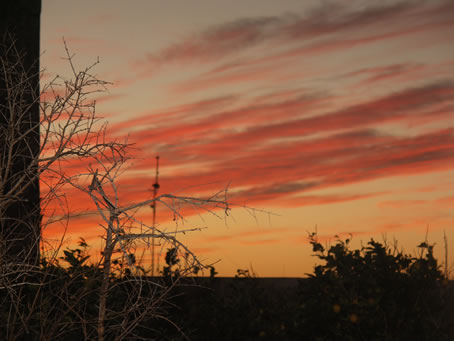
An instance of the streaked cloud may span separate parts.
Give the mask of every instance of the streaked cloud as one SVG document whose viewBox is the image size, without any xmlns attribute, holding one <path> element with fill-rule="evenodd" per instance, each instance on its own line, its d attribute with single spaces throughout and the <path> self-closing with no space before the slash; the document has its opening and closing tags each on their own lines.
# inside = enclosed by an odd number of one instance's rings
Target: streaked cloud
<svg viewBox="0 0 454 341">
<path fill-rule="evenodd" d="M 251 65 L 315 53 L 326 53 L 390 39 L 394 39 L 410 34 L 446 26 L 454 26 L 452 18 L 448 13 L 453 10 L 452 2 L 445 0 L 432 2 L 424 1 L 408 1 L 390 2 L 372 1 L 365 4 L 361 3 L 349 4 L 334 2 L 320 4 L 307 13 L 285 13 L 276 16 L 243 18 L 209 27 L 202 31 L 191 34 L 186 38 L 159 51 L 151 52 L 140 62 L 136 63 L 138 67 L 155 68 L 162 64 L 175 63 L 199 63 L 216 62 L 231 57 L 240 58 L 240 61 L 226 63 L 216 70 L 225 72 L 232 67 L 237 68 L 245 63 Z M 246 58 L 241 54 L 264 44 L 274 49 L 270 55 L 258 58 Z"/>
<path fill-rule="evenodd" d="M 142 46 L 137 51 L 118 73 L 116 67 L 108 68 L 109 79 L 116 80 L 112 97 L 100 97 L 99 102 L 116 113 L 115 103 L 131 99 L 130 110 L 108 127 L 108 138 L 117 138 L 129 134 L 132 160 L 126 173 L 118 181 L 118 189 L 123 202 L 139 201 L 151 198 L 156 155 L 160 155 L 160 193 L 174 193 L 205 197 L 225 189 L 232 203 L 306 214 L 275 228 L 219 231 L 207 237 L 200 235 L 194 238 L 201 253 L 209 255 L 234 248 L 272 245 L 280 254 L 285 246 L 307 244 L 307 237 L 294 227 L 297 219 L 303 221 L 314 211 L 332 210 L 333 220 L 326 219 L 328 232 L 320 230 L 320 241 L 333 240 L 335 234 L 347 237 L 349 232 L 361 237 L 386 233 L 421 231 L 430 223 L 436 226 L 451 226 L 454 221 L 449 209 L 453 202 L 449 181 L 437 177 L 454 171 L 454 61 L 453 56 L 454 4 L 451 0 L 408 1 L 343 1 L 313 2 L 311 8 L 298 11 L 275 11 L 273 15 L 254 15 L 231 19 L 185 31 L 161 41 L 158 47 L 141 39 Z M 78 219 L 79 229 L 94 238 L 101 231 L 91 216 Z M 67 194 L 76 209 L 94 213 L 93 207 L 83 208 L 88 199 L 70 189 Z M 68 40 L 78 48 L 92 48 L 100 40 L 79 38 L 72 34 Z M 173 213 L 159 208 L 159 227 L 166 228 L 173 223 Z M 81 172 L 89 165 L 67 160 L 65 170 L 69 173 Z M 185 215 L 192 218 L 206 211 L 183 207 Z M 151 209 L 145 208 L 138 213 L 146 222 L 152 219 Z M 314 222 L 325 216 L 313 214 Z M 343 209 L 352 209 L 350 216 Z"/>
</svg>

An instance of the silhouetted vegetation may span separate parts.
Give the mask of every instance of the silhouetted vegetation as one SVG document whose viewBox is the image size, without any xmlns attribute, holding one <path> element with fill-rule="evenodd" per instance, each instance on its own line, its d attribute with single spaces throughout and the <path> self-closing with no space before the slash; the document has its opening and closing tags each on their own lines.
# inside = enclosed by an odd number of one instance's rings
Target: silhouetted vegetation
<svg viewBox="0 0 454 341">
<path fill-rule="evenodd" d="M 454 287 L 443 275 L 433 255 L 433 246 L 424 241 L 418 246 L 420 253 L 416 256 L 406 255 L 394 247 L 371 240 L 362 249 L 350 250 L 349 240 L 338 240 L 333 246 L 326 248 L 317 241 L 316 235 L 311 235 L 310 240 L 316 257 L 322 261 L 307 278 L 301 279 L 297 287 L 264 286 L 260 279 L 253 278 L 243 271 L 234 279 L 224 279 L 224 286 L 214 280 L 196 283 L 209 288 L 176 288 L 183 295 L 176 297 L 172 318 L 192 340 L 260 340 L 408 340 L 454 340 Z M 165 340 L 173 340 L 179 336 L 168 329 Z"/>
<path fill-rule="evenodd" d="M 192 274 L 210 266 L 202 264 L 191 250 L 179 240 L 181 234 L 201 230 L 196 227 L 168 232 L 142 220 L 135 214 L 142 207 L 155 206 L 158 202 L 173 213 L 175 224 L 184 219 L 180 209 L 186 205 L 198 209 L 210 211 L 220 209 L 227 213 L 231 205 L 227 202 L 226 189 L 207 198 L 196 198 L 163 193 L 150 199 L 132 203 L 120 199 L 117 182 L 129 158 L 127 139 L 109 139 L 106 126 L 96 114 L 95 103 L 90 97 L 106 90 L 107 82 L 97 79 L 93 70 L 98 61 L 80 71 L 73 62 L 73 55 L 64 43 L 66 58 L 70 71 L 69 78 L 57 75 L 47 84 L 38 85 L 39 72 L 28 74 L 28 66 L 13 39 L 3 42 L 0 33 L 0 50 L 9 52 L 0 55 L 0 183 L 0 340 L 33 340 L 84 339 L 113 340 L 136 339 L 136 331 L 143 327 L 149 330 L 150 320 L 165 319 L 165 299 L 178 278 Z M 84 241 L 79 248 L 62 250 L 68 226 L 75 227 L 71 219 L 83 213 L 73 211 L 68 198 L 71 190 L 84 194 L 98 214 L 93 225 L 100 227 L 101 255 L 98 264 L 88 265 L 89 257 L 83 253 Z M 153 256 L 155 243 L 168 246 L 173 250 L 169 267 L 170 281 L 161 283 L 151 278 L 134 255 L 140 250 L 142 256 L 151 249 Z M 52 240 L 46 239 L 46 228 L 52 226 L 62 233 Z M 78 161 L 85 171 L 70 165 Z M 64 259 L 57 259 L 62 252 Z"/>
<path fill-rule="evenodd" d="M 182 339 L 207 340 L 454 340 L 454 287 L 442 273 L 433 254 L 433 246 L 426 241 L 418 246 L 420 253 L 415 256 L 406 255 L 397 248 L 371 240 L 362 249 L 352 250 L 348 240 L 338 240 L 329 248 L 319 243 L 315 234 L 309 235 L 313 251 L 322 264 L 296 286 L 269 285 L 240 268 L 235 279 L 216 278 L 216 269 L 199 262 L 194 254 L 172 234 L 144 224 L 128 212 L 142 206 L 153 206 L 164 200 L 189 204 L 193 207 L 205 205 L 228 212 L 230 205 L 222 198 L 201 199 L 164 194 L 142 202 L 120 206 L 115 184 L 120 168 L 127 159 L 127 142 L 105 140 L 106 125 L 96 127 L 95 102 L 85 102 L 86 97 L 103 89 L 107 83 L 96 78 L 90 70 L 98 63 L 77 72 L 66 44 L 67 60 L 73 73 L 70 80 L 58 76 L 39 91 L 39 19 L 40 1 L 33 1 L 33 7 L 26 0 L 1 4 L 0 32 L 11 34 L 11 42 L 2 41 L 0 59 L 0 152 L 1 156 L 0 225 L 0 340 L 178 340 Z M 58 257 L 60 244 L 48 258 L 38 250 L 45 245 L 40 234 L 47 225 L 70 217 L 66 207 L 65 190 L 70 185 L 91 198 L 104 222 L 104 243 L 101 262 L 91 264 L 86 242 L 82 239 L 77 248 L 68 248 Z M 139 240 L 152 247 L 151 238 L 170 243 L 161 278 L 150 277 L 135 256 Z M 68 174 L 62 164 L 70 158 L 94 162 L 84 174 Z M 40 210 L 56 200 L 63 211 Z M 181 217 L 179 205 L 166 204 L 176 217 Z M 204 270 L 209 270 L 209 278 L 193 278 Z M 64 84 L 63 96 L 58 95 L 59 84 Z M 44 185 L 39 191 L 38 181 Z M 194 228 L 181 233 L 198 230 Z"/>
<path fill-rule="evenodd" d="M 317 240 L 313 233 L 310 238 L 314 253 L 324 264 L 316 266 L 313 274 L 301 284 L 299 295 L 301 304 L 298 310 L 297 326 L 307 335 L 324 340 L 452 340 L 454 336 L 453 331 L 454 311 L 453 291 L 448 289 L 449 283 L 443 275 L 433 255 L 433 246 L 426 241 L 418 246 L 420 253 L 415 257 L 405 254 L 394 247 L 371 240 L 359 250 L 349 250 L 349 238 L 345 241 L 339 240 L 327 250 Z"/>
<path fill-rule="evenodd" d="M 9 283 L 7 276 L 2 276 L 0 286 L 0 340 L 84 340 L 97 339 L 99 292 L 103 278 L 103 273 L 101 267 L 89 263 L 89 257 L 86 252 L 86 242 L 81 240 L 78 248 L 64 250 L 64 256 L 58 260 L 50 262 L 46 259 L 42 259 L 36 282 L 32 283 L 22 283 L 16 286 L 10 284 L 17 282 L 13 277 Z M 149 320 L 146 316 L 140 323 L 132 313 L 147 313 L 147 309 L 153 310 L 152 316 L 158 316 L 162 311 L 159 305 L 163 297 L 164 288 L 160 289 L 155 283 L 150 282 L 145 279 L 141 281 L 131 281 L 122 264 L 116 263 L 116 269 L 110 278 L 110 286 L 107 304 L 110 313 L 109 318 L 105 322 L 106 328 L 105 337 L 112 340 L 123 333 L 128 334 L 130 329 L 136 328 L 142 324 L 149 324 Z M 126 316 L 125 307 L 132 304 L 137 299 L 136 305 L 143 306 L 138 312 L 131 310 L 131 316 Z"/>
<path fill-rule="evenodd" d="M 433 245 L 423 241 L 418 247 L 421 252 L 416 256 L 406 255 L 396 248 L 371 240 L 362 249 L 352 250 L 349 246 L 349 240 L 339 240 L 329 248 L 320 244 L 314 234 L 310 238 L 315 257 L 322 261 L 307 278 L 300 279 L 298 285 L 282 286 L 278 279 L 271 280 L 273 284 L 264 285 L 266 279 L 257 279 L 245 270 L 240 270 L 235 278 L 216 278 L 212 267 L 212 277 L 192 278 L 179 278 L 176 266 L 181 260 L 171 247 L 166 254 L 166 266 L 161 279 L 144 277 L 140 281 L 128 271 L 129 264 L 119 261 L 113 262 L 107 301 L 110 317 L 105 322 L 105 338 L 112 339 L 123 332 L 132 339 L 184 340 L 276 340 L 452 340 L 454 336 L 454 293 L 452 284 L 444 277 L 433 255 Z M 3 284 L 0 290 L 0 324 L 1 338 L 8 341 L 10 335 L 25 339 L 80 340 L 97 338 L 99 291 L 103 278 L 102 270 L 99 265 L 90 264 L 85 241 L 81 240 L 78 247 L 66 249 L 62 257 L 56 261 L 41 260 L 40 283 L 22 283 L 18 288 Z M 144 310 L 135 308 L 128 317 L 123 307 L 135 304 L 142 304 Z M 152 313 L 138 319 L 137 315 L 151 308 Z M 12 314 L 11 307 L 22 314 Z"/>
</svg>

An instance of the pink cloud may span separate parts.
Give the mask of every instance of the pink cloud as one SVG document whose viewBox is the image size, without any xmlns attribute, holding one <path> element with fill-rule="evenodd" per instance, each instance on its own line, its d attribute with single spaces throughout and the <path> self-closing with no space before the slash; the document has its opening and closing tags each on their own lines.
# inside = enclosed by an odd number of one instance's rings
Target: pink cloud
<svg viewBox="0 0 454 341">
<path fill-rule="evenodd" d="M 316 108 L 323 102 L 315 98 L 303 97 L 265 105 L 254 106 L 212 115 L 184 124 L 177 124 L 173 126 L 171 118 L 167 121 L 167 126 L 163 129 L 158 127 L 152 131 L 144 130 L 136 134 L 136 141 L 140 141 L 138 147 L 142 145 L 157 146 L 154 152 L 167 153 L 177 162 L 193 159 L 194 161 L 215 160 L 219 157 L 226 159 L 234 158 L 240 160 L 245 154 L 245 162 L 251 158 L 250 149 L 254 149 L 254 155 L 272 158 L 274 153 L 280 154 L 285 147 L 290 153 L 292 149 L 312 155 L 311 150 L 320 152 L 320 148 L 325 148 L 329 140 L 323 140 L 324 145 L 317 142 L 278 143 L 272 140 L 278 139 L 303 136 L 308 137 L 312 134 L 349 129 L 361 129 L 383 123 L 414 121 L 419 118 L 436 119 L 428 108 L 445 103 L 450 103 L 454 98 L 454 87 L 449 83 L 437 83 L 419 88 L 409 89 L 374 100 L 322 115 L 306 118 L 297 118 L 303 114 L 310 114 L 311 107 Z M 354 146 L 363 137 L 355 135 L 343 135 L 344 142 L 333 140 L 333 144 L 343 148 L 346 142 Z M 392 138 L 369 131 L 367 137 L 383 141 Z M 440 119 L 450 115 L 448 110 Z M 185 136 L 185 141 L 181 141 L 179 136 Z M 273 115 L 279 120 L 273 121 Z M 236 127 L 242 127 L 238 133 Z M 335 139 L 339 139 L 341 135 L 337 135 Z M 258 147 L 265 144 L 266 148 Z M 173 163 L 171 159 L 166 162 Z M 183 121 L 180 117 L 179 122 Z"/>
<path fill-rule="evenodd" d="M 189 162 L 195 167 L 169 173 L 164 168 L 161 174 L 162 190 L 166 192 L 175 192 L 185 188 L 197 193 L 196 186 L 204 184 L 202 192 L 215 191 L 231 182 L 231 195 L 242 200 L 249 199 L 251 203 L 269 200 L 279 201 L 283 205 L 303 205 L 361 199 L 364 193 L 352 193 L 351 196 L 319 198 L 305 195 L 296 199 L 291 196 L 317 189 L 403 174 L 418 174 L 452 169 L 454 136 L 451 128 L 413 136 L 395 136 L 383 133 L 379 128 L 380 124 L 393 122 L 402 124 L 429 115 L 432 120 L 450 117 L 449 111 L 440 117 L 434 116 L 430 108 L 443 104 L 451 103 L 454 98 L 454 86 L 449 82 L 439 82 L 416 88 L 411 88 L 386 96 L 317 116 L 309 117 L 311 107 L 316 108 L 324 101 L 315 97 L 306 97 L 288 93 L 278 93 L 268 101 L 229 111 L 222 111 L 223 99 L 183 106 L 169 111 L 168 119 L 145 117 L 135 119 L 136 124 L 155 122 L 156 129 L 146 129 L 133 133 L 131 139 L 137 142 L 138 154 L 144 159 L 135 163 L 133 169 L 140 170 L 153 169 L 154 155 L 160 153 L 163 167 L 180 167 Z M 144 183 L 153 183 L 151 171 L 149 177 L 139 177 L 123 180 L 123 186 L 132 192 L 142 190 L 141 198 L 151 194 L 142 188 Z M 198 108 L 207 108 L 205 114 L 194 118 L 192 112 Z M 272 119 L 262 123 L 267 116 Z M 273 121 L 273 115 L 280 120 Z M 289 137 L 299 138 L 289 141 Z"/>
<path fill-rule="evenodd" d="M 164 168 L 161 173 L 161 193 L 179 191 L 197 193 L 200 189 L 190 186 L 204 183 L 203 192 L 216 191 L 231 181 L 230 196 L 239 203 L 246 201 L 250 204 L 267 201 L 278 205 L 291 207 L 357 200 L 376 194 L 355 194 L 340 196 L 324 197 L 302 194 L 317 189 L 326 188 L 396 175 L 426 173 L 435 171 L 452 169 L 454 154 L 454 133 L 452 129 L 441 130 L 412 137 L 398 137 L 381 134 L 371 129 L 367 129 L 292 142 L 284 141 L 251 149 L 245 141 L 241 150 L 226 149 L 220 158 L 211 159 L 211 154 L 202 153 L 200 147 L 182 144 L 178 150 L 187 148 L 196 155 L 195 160 L 206 160 L 208 168 L 187 169 L 182 172 L 166 173 Z M 124 201 L 139 201 L 151 198 L 151 186 L 154 174 L 150 171 L 150 176 L 137 176 L 120 179 L 118 185 Z M 74 168 L 70 162 L 65 169 L 72 173 L 83 172 L 80 164 L 73 160 Z M 162 160 L 165 166 L 184 164 L 185 160 L 171 159 L 167 163 L 167 157 L 164 153 Z M 132 167 L 146 168 L 153 169 L 153 165 L 144 162 Z M 223 149 L 214 146 L 213 151 Z M 74 198 L 79 196 L 70 194 Z M 80 203 L 86 202 L 78 199 Z"/>
<path fill-rule="evenodd" d="M 272 17 L 246 18 L 210 27 L 183 40 L 154 53 L 149 53 L 146 58 L 136 65 L 138 69 L 156 68 L 165 63 L 214 62 L 231 57 L 236 57 L 239 51 L 249 50 L 257 45 L 264 44 L 275 47 L 288 47 L 287 51 L 277 53 L 260 58 L 244 59 L 239 62 L 228 62 L 218 69 L 224 72 L 233 67 L 248 65 L 256 65 L 298 56 L 306 56 L 312 53 L 326 53 L 395 38 L 441 27 L 453 26 L 454 22 L 448 13 L 454 9 L 450 1 L 445 0 L 429 4 L 424 2 L 405 1 L 395 4 L 385 5 L 381 2 L 371 2 L 359 9 L 338 4 L 321 5 L 313 9 L 308 15 L 288 14 Z M 295 48 L 290 46 L 296 43 L 304 45 Z M 352 38 L 352 31 L 356 36 Z M 360 36 L 356 32 L 363 32 Z"/>
<path fill-rule="evenodd" d="M 262 67 L 261 69 L 253 68 L 237 71 L 232 73 L 220 74 L 213 76 L 203 75 L 197 78 L 182 83 L 174 87 L 174 91 L 178 93 L 182 93 L 198 91 L 226 85 L 250 82 L 255 82 L 272 77 L 276 72 L 276 70 L 266 67 Z"/>
</svg>

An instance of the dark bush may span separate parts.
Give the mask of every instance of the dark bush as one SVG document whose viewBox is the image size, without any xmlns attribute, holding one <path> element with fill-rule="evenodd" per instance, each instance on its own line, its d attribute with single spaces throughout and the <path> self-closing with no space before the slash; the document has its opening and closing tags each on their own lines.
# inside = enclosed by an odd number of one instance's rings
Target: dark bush
<svg viewBox="0 0 454 341">
<path fill-rule="evenodd" d="M 321 262 L 307 278 L 299 279 L 299 286 L 268 285 L 273 283 L 282 284 L 282 280 L 276 279 L 269 282 L 251 276 L 245 271 L 239 271 L 237 278 L 215 278 L 215 269 L 211 268 L 211 276 L 203 278 L 181 278 L 177 272 L 178 257 L 169 250 L 167 260 L 168 271 L 163 271 L 163 279 L 142 278 L 150 282 L 159 281 L 164 288 L 178 279 L 178 284 L 166 295 L 156 294 L 160 286 L 139 284 L 121 262 L 115 262 L 109 291 L 108 306 L 111 312 L 121 312 L 126 307 L 140 302 L 156 306 L 154 314 L 140 320 L 140 324 L 135 324 L 137 310 L 131 311 L 131 316 L 113 314 L 106 324 L 106 339 L 113 339 L 119 326 L 130 328 L 133 339 L 184 340 L 186 336 L 194 340 L 454 340 L 454 292 L 452 284 L 443 276 L 433 255 L 433 246 L 425 242 L 419 245 L 420 254 L 414 257 L 372 240 L 359 250 L 351 250 L 348 241 L 337 240 L 335 244 L 327 249 L 311 234 L 310 240 L 315 255 Z M 31 283 L 9 288 L 4 286 L 0 291 L 0 339 L 9 339 L 8 335 L 18 335 L 24 339 L 80 340 L 96 338 L 96 324 L 98 312 L 99 290 L 102 272 L 98 266 L 89 264 L 85 251 L 86 243 L 81 243 L 79 248 L 66 250 L 62 259 L 64 266 L 57 262 L 49 263 L 43 260 L 40 272 L 39 285 Z M 27 324 L 23 322 L 22 317 L 27 317 Z"/>
<path fill-rule="evenodd" d="M 327 250 L 316 240 L 316 234 L 311 234 L 310 239 L 315 255 L 325 264 L 316 266 L 313 273 L 301 283 L 299 295 L 300 305 L 295 323 L 303 335 L 315 340 L 454 340 L 452 323 L 454 319 L 453 310 L 452 290 L 448 290 L 448 281 L 443 276 L 433 255 L 433 246 L 425 242 L 418 246 L 421 250 L 419 257 L 413 257 L 372 240 L 359 250 L 349 250 L 349 240 L 339 240 Z"/>
</svg>

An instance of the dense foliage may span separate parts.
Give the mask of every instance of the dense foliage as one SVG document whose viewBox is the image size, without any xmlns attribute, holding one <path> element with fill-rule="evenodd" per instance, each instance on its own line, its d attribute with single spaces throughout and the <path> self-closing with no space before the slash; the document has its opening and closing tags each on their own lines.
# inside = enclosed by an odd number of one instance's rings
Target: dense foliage
<svg viewBox="0 0 454 341">
<path fill-rule="evenodd" d="M 260 280 L 246 276 L 234 279 L 220 289 L 215 280 L 204 285 L 215 290 L 194 289 L 181 296 L 177 302 L 174 318 L 192 340 L 276 340 L 454 340 L 454 288 L 442 274 L 433 253 L 433 246 L 425 242 L 419 245 L 420 254 L 415 257 L 403 253 L 382 243 L 371 240 L 359 250 L 350 250 L 349 240 L 339 240 L 327 249 L 311 234 L 310 239 L 315 255 L 323 264 L 316 266 L 308 278 L 301 279 L 298 287 L 283 289 L 260 286 Z"/>
<path fill-rule="evenodd" d="M 99 292 L 103 275 L 100 266 L 89 263 L 89 257 L 86 252 L 87 244 L 81 239 L 80 247 L 73 249 L 66 249 L 61 258 L 50 261 L 44 258 L 38 271 L 31 275 L 25 276 L 21 282 L 12 277 L 9 284 L 7 276 L 1 276 L 0 291 L 0 340 L 63 340 L 67 341 L 94 340 L 98 338 L 97 332 Z M 107 303 L 111 316 L 106 322 L 106 339 L 110 340 L 122 333 L 139 336 L 134 330 L 142 331 L 143 335 L 150 334 L 143 329 L 149 329 L 155 317 L 165 314 L 166 305 L 163 301 L 162 289 L 145 281 L 132 280 L 131 272 L 122 262 L 114 261 Z M 146 315 L 138 321 L 137 316 L 125 316 L 125 307 L 142 304 L 139 300 L 153 310 L 153 314 Z M 156 298 L 151 302 L 142 299 L 142 297 Z M 145 308 L 139 312 L 147 313 Z"/>
<path fill-rule="evenodd" d="M 315 235 L 311 235 L 310 240 L 315 255 L 321 262 L 308 277 L 300 280 L 298 286 L 263 285 L 264 281 L 253 277 L 247 271 L 239 270 L 237 278 L 216 278 L 214 267 L 210 277 L 179 279 L 179 286 L 173 286 L 179 275 L 177 269 L 178 255 L 169 248 L 166 259 L 167 265 L 158 286 L 138 286 L 137 277 L 133 281 L 127 266 L 116 260 L 109 291 L 108 306 L 109 312 L 122 311 L 125 306 L 137 304 L 136 298 L 150 297 L 147 303 L 156 306 L 152 314 L 136 323 L 136 316 L 112 315 L 106 322 L 106 338 L 127 329 L 130 339 L 183 340 L 326 340 L 454 340 L 454 292 L 452 284 L 443 276 L 433 255 L 433 246 L 426 242 L 419 244 L 419 256 L 407 255 L 382 243 L 371 240 L 361 249 L 351 250 L 348 241 L 339 240 L 328 248 L 319 243 Z M 39 277 L 30 278 L 19 286 L 0 289 L 0 325 L 1 339 L 9 340 L 8 335 L 20 335 L 23 339 L 74 340 L 96 339 L 97 309 L 102 272 L 98 266 L 90 265 L 85 251 L 86 245 L 82 240 L 79 248 L 66 250 L 58 263 L 43 260 Z M 169 286 L 173 289 L 166 295 L 156 294 L 156 290 L 168 290 Z"/>
<path fill-rule="evenodd" d="M 448 280 L 444 278 L 433 255 L 433 246 L 424 241 L 418 246 L 420 253 L 416 258 L 381 243 L 371 240 L 359 250 L 349 250 L 349 240 L 343 241 L 339 240 L 327 250 L 318 242 L 315 235 L 311 235 L 310 239 L 315 255 L 325 264 L 316 266 L 313 272 L 300 288 L 301 305 L 298 312 L 298 325 L 305 334 L 324 340 L 452 340 L 454 336 L 453 331 L 453 308 L 452 291 L 448 290 Z"/>
</svg>

